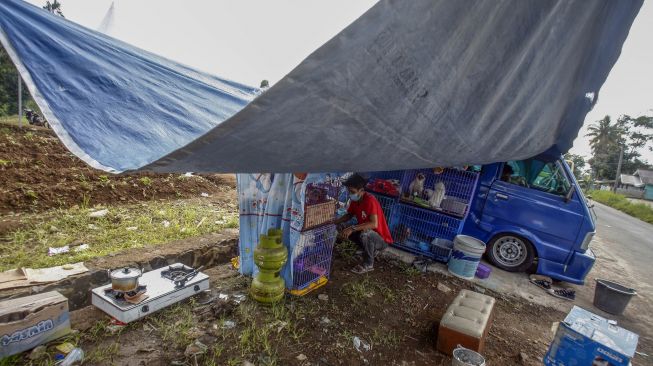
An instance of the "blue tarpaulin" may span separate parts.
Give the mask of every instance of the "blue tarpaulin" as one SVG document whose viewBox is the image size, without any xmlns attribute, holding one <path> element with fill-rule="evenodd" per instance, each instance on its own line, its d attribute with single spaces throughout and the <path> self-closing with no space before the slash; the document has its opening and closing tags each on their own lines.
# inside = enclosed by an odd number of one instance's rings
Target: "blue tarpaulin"
<svg viewBox="0 0 653 366">
<path fill-rule="evenodd" d="M 643 0 L 467 0 L 383 0 L 311 55 L 272 88 L 257 97 L 257 89 L 202 73 L 83 27 L 19 0 L 0 1 L 0 38 L 46 118 L 69 149 L 92 166 L 114 172 L 133 170 L 216 172 L 371 171 L 476 164 L 527 158 L 544 153 L 552 157 L 569 149 L 614 63 Z"/>
</svg>

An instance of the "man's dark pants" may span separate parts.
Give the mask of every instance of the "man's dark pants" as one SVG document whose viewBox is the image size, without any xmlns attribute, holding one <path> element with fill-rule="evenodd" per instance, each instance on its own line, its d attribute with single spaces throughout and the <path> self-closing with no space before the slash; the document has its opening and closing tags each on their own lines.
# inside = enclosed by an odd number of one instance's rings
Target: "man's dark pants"
<svg viewBox="0 0 653 366">
<path fill-rule="evenodd" d="M 375 254 L 385 249 L 388 245 L 376 231 L 372 230 L 365 230 L 363 231 L 355 231 L 349 236 L 349 240 L 357 244 L 359 248 L 361 248 L 363 252 L 363 265 L 372 267 L 374 263 Z"/>
</svg>

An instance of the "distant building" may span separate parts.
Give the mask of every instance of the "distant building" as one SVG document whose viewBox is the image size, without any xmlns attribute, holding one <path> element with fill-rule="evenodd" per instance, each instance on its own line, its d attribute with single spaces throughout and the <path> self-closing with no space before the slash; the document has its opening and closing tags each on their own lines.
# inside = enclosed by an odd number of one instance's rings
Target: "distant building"
<svg viewBox="0 0 653 366">
<path fill-rule="evenodd" d="M 618 188 L 634 188 L 644 190 L 644 184 L 641 180 L 639 176 L 635 175 L 621 174 L 620 176 Z"/>
</svg>

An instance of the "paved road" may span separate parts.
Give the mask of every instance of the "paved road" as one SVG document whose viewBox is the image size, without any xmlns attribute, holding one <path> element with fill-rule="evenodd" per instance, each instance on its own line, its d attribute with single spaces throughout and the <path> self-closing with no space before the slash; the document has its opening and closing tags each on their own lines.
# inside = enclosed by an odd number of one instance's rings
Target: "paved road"
<svg viewBox="0 0 653 366">
<path fill-rule="evenodd" d="M 653 264 L 653 225 L 644 222 L 612 208 L 595 202 L 594 210 L 597 216 L 597 236 L 603 239 L 601 243 L 610 254 L 618 257 L 622 260 L 627 263 L 632 275 L 640 281 L 643 281 L 653 285 L 653 271 L 650 269 Z"/>
<path fill-rule="evenodd" d="M 597 216 L 597 235 L 591 246 L 597 255 L 597 260 L 586 281 L 586 286 L 577 286 L 577 298 L 575 304 L 601 315 L 618 321 L 621 326 L 640 335 L 638 350 L 652 356 L 637 356 L 632 364 L 641 365 L 653 365 L 653 304 L 653 225 L 644 222 L 607 206 L 596 203 L 594 209 Z M 593 301 L 596 277 L 611 280 L 637 290 L 638 296 L 632 299 L 622 316 L 616 316 L 602 312 L 593 306 Z"/>
</svg>

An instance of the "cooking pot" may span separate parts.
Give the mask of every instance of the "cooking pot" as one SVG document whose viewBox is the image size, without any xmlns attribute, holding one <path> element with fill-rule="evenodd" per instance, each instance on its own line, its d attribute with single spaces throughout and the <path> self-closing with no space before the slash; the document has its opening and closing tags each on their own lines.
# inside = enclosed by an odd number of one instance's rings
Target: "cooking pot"
<svg viewBox="0 0 653 366">
<path fill-rule="evenodd" d="M 108 270 L 112 288 L 114 291 L 129 292 L 137 289 L 139 285 L 139 278 L 142 274 L 142 270 L 132 268 L 124 267 L 126 268 L 117 269 L 112 271 Z"/>
</svg>

